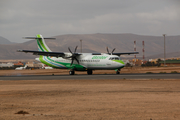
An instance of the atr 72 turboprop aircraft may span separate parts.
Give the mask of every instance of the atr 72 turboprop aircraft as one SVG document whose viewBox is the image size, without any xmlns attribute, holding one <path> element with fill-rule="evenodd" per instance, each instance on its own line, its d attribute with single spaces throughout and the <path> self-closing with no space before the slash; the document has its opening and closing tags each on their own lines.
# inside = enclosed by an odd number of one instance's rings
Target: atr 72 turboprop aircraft
<svg viewBox="0 0 180 120">
<path fill-rule="evenodd" d="M 87 75 L 91 75 L 93 70 L 115 70 L 116 72 L 116 74 L 120 74 L 120 69 L 124 67 L 125 66 L 124 62 L 120 59 L 120 55 L 128 54 L 138 54 L 138 52 L 134 52 L 118 53 L 113 53 L 115 49 L 115 47 L 110 54 L 110 52 L 109 51 L 107 47 L 107 53 L 78 53 L 76 52 L 77 48 L 77 45 L 74 51 L 73 53 L 69 47 L 68 49 L 70 53 L 60 52 L 52 52 L 49 48 L 45 43 L 44 39 L 56 39 L 54 38 L 43 38 L 42 35 L 39 34 L 35 37 L 24 37 L 27 39 L 36 39 L 39 51 L 25 50 L 18 50 L 18 52 L 33 53 L 33 55 L 40 55 L 38 56 L 40 57 L 35 59 L 51 67 L 61 69 L 67 69 L 71 70 L 69 72 L 70 75 L 74 75 L 75 73 L 75 71 L 87 71 Z"/>
</svg>

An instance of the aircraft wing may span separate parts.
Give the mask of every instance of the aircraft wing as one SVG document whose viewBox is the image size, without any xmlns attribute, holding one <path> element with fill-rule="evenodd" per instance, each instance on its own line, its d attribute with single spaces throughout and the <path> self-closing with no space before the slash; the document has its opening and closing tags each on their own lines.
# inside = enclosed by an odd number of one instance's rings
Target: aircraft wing
<svg viewBox="0 0 180 120">
<path fill-rule="evenodd" d="M 117 56 L 124 55 L 137 54 L 139 54 L 139 52 L 128 52 L 124 53 L 112 53 L 112 55 L 119 55 Z"/>
<path fill-rule="evenodd" d="M 33 55 L 39 55 L 48 56 L 59 57 L 63 57 L 66 55 L 62 52 L 48 52 L 38 51 L 24 50 L 17 50 L 17 52 L 22 52 L 29 53 L 33 53 Z"/>
</svg>

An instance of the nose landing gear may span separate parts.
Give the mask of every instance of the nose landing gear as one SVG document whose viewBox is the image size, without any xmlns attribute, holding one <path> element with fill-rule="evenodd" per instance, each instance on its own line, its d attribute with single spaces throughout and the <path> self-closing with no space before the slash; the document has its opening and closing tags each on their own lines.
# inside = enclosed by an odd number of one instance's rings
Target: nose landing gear
<svg viewBox="0 0 180 120">
<path fill-rule="evenodd" d="M 116 72 L 116 74 L 120 74 L 120 69 L 117 69 Z"/>
</svg>

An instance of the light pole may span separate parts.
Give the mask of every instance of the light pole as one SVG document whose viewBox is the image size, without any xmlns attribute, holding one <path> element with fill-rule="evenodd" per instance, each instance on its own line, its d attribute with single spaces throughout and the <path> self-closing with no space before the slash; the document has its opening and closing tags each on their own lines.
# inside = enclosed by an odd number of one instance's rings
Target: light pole
<svg viewBox="0 0 180 120">
<path fill-rule="evenodd" d="M 82 52 L 82 40 L 80 38 L 81 48 L 81 54 Z"/>
<path fill-rule="evenodd" d="M 165 38 L 166 34 L 163 34 L 164 38 L 164 68 L 166 65 L 166 61 L 165 63 L 166 57 L 166 53 L 165 42 Z"/>
</svg>

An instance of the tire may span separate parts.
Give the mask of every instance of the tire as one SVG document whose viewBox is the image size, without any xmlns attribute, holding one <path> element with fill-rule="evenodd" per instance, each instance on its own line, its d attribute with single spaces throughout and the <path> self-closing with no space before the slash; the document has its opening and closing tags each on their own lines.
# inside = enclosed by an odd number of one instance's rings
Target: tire
<svg viewBox="0 0 180 120">
<path fill-rule="evenodd" d="M 120 72 L 118 71 L 116 71 L 116 74 L 120 74 Z"/>
<path fill-rule="evenodd" d="M 90 75 L 92 75 L 92 70 L 87 70 L 87 74 Z"/>
<path fill-rule="evenodd" d="M 69 75 L 74 75 L 75 72 L 71 70 L 70 72 L 69 70 Z"/>
</svg>

